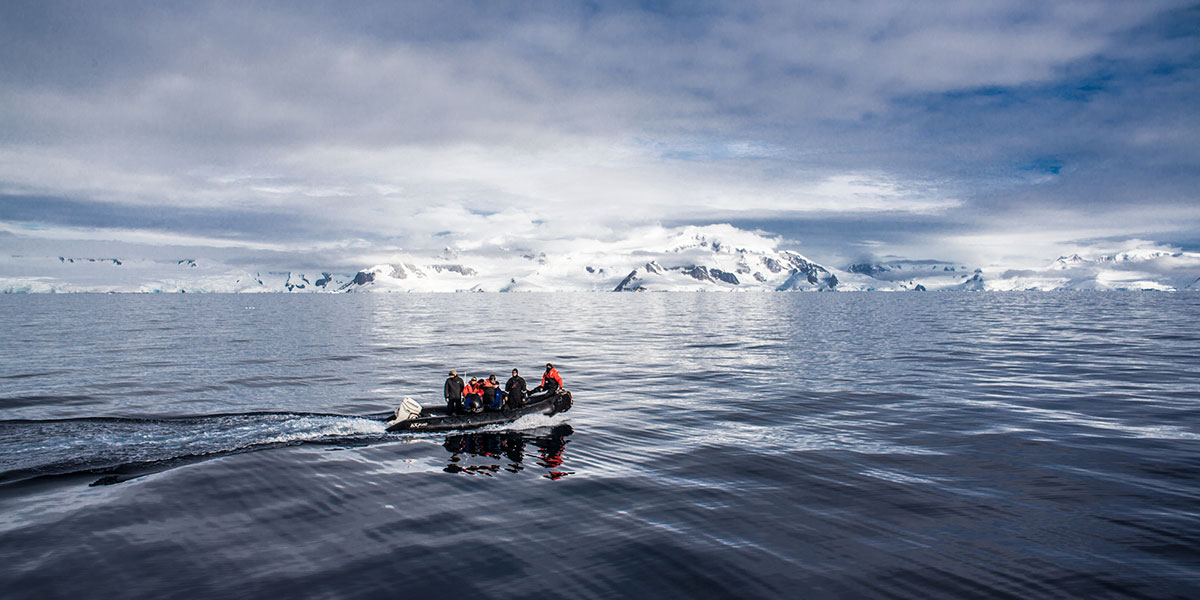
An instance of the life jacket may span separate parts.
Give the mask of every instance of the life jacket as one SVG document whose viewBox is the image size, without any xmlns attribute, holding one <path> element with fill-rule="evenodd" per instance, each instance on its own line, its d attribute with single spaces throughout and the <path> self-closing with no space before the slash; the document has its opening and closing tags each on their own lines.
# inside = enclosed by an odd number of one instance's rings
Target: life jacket
<svg viewBox="0 0 1200 600">
<path fill-rule="evenodd" d="M 553 368 L 543 374 L 541 382 L 542 388 L 547 388 L 547 381 L 552 380 L 556 382 L 556 387 L 563 387 L 563 381 L 556 368 Z"/>
</svg>

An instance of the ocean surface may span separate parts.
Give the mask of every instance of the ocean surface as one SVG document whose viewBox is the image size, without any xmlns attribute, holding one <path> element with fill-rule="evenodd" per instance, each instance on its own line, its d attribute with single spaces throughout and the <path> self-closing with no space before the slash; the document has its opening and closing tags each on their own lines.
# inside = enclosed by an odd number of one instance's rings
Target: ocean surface
<svg viewBox="0 0 1200 600">
<path fill-rule="evenodd" d="M 832 294 L 56 295 L 0 297 L 0 593 L 4 598 L 1048 598 L 1197 598 L 1200 589 L 1200 294 L 1082 293 Z M 404 397 L 439 404 L 446 371 L 505 379 L 513 366 L 534 382 L 547 361 L 557 364 L 576 401 L 570 412 L 462 434 L 388 434 L 381 421 Z"/>
</svg>

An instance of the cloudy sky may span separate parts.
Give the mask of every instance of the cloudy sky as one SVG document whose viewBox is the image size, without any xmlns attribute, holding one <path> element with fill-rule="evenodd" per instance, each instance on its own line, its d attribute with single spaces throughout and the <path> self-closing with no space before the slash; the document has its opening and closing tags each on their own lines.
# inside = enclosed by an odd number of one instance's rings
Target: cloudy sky
<svg viewBox="0 0 1200 600">
<path fill-rule="evenodd" d="M 721 2 L 59 2 L 8 0 L 0 4 L 0 250 L 175 253 L 180 246 L 250 260 L 358 265 L 369 257 L 487 241 L 618 239 L 637 226 L 727 223 L 781 237 L 783 245 L 830 264 L 892 255 L 997 264 L 1041 263 L 1069 251 L 1116 248 L 1138 239 L 1197 251 L 1200 241 L 1200 4 L 1173 1 Z"/>
</svg>

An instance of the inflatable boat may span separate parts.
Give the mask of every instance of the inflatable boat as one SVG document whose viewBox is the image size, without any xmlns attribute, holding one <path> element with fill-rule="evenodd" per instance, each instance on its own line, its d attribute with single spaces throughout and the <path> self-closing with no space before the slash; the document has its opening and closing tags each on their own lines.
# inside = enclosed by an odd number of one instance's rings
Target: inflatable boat
<svg viewBox="0 0 1200 600">
<path fill-rule="evenodd" d="M 570 410 L 573 402 L 571 392 L 561 388 L 551 395 L 532 397 L 524 406 L 515 408 L 505 408 L 501 410 L 463 413 L 450 413 L 446 406 L 425 407 L 408 398 L 396 411 L 392 418 L 387 421 L 389 432 L 466 430 L 491 425 L 511 422 L 527 415 L 537 414 L 552 415 Z"/>
</svg>

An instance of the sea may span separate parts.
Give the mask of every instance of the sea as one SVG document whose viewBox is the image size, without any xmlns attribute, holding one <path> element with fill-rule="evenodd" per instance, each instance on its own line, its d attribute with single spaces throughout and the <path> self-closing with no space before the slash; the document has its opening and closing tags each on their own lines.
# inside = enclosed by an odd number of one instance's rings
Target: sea
<svg viewBox="0 0 1200 600">
<path fill-rule="evenodd" d="M 247 295 L 17 295 L 0 297 L 0 596 L 7 598 L 1200 598 L 1200 294 L 1139 292 L 915 293 L 646 293 Z M 514 367 L 534 385 L 548 361 L 556 365 L 575 400 L 571 411 L 462 433 L 387 433 L 383 421 L 405 397 L 436 406 L 448 371 L 506 379 Z"/>
</svg>

